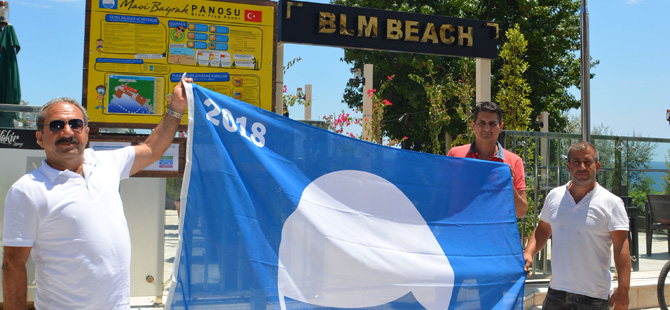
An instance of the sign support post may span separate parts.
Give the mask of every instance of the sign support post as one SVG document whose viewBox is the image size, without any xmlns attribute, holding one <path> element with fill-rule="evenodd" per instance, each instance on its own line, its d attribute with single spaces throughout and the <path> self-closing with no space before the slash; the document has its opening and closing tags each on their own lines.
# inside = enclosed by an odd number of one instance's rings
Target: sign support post
<svg viewBox="0 0 670 310">
<path fill-rule="evenodd" d="M 491 60 L 484 58 L 476 58 L 476 102 L 491 101 Z"/>
</svg>

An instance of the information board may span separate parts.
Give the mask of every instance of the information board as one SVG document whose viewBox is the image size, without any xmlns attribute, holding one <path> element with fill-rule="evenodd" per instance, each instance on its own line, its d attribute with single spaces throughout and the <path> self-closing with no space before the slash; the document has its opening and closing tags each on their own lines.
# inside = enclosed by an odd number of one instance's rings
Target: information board
<svg viewBox="0 0 670 310">
<path fill-rule="evenodd" d="M 199 85 L 268 110 L 272 109 L 275 5 L 268 1 L 253 1 L 254 4 L 196 0 L 185 1 L 179 0 L 89 0 L 89 27 L 87 33 L 87 66 L 84 101 L 91 123 L 158 124 L 170 103 L 172 90 L 185 71 Z M 186 114 L 181 123 L 186 124 Z"/>
</svg>

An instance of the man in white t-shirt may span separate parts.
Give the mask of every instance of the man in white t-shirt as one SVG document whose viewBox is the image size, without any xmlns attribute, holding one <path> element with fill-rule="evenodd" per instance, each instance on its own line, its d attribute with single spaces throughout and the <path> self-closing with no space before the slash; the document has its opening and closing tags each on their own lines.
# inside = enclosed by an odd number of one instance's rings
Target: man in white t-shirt
<svg viewBox="0 0 670 310">
<path fill-rule="evenodd" d="M 45 150 L 46 157 L 41 166 L 20 178 L 8 191 L 5 204 L 3 235 L 4 254 L 3 261 L 3 288 L 5 309 L 25 309 L 27 287 L 26 262 L 30 254 L 36 266 L 36 290 L 35 305 L 37 309 L 129 309 L 130 281 L 130 238 L 119 191 L 119 182 L 159 159 L 172 142 L 187 105 L 184 83 L 193 81 L 189 78 L 178 82 L 173 91 L 172 102 L 165 115 L 144 143 L 112 151 L 95 151 L 86 148 L 89 130 L 86 111 L 76 100 L 69 98 L 55 98 L 40 108 L 36 120 L 37 127 L 36 136 L 38 144 Z"/>
<path fill-rule="evenodd" d="M 573 178 L 566 185 L 553 189 L 547 196 L 540 216 L 540 220 L 524 252 L 526 271 L 531 265 L 535 254 L 544 247 L 549 237 L 553 235 L 551 254 L 552 276 L 542 310 L 563 309 L 608 309 L 613 306 L 617 309 L 628 309 L 631 264 L 627 236 L 629 226 L 627 214 L 622 200 L 599 185 L 596 181 L 596 174 L 600 169 L 599 154 L 593 145 L 587 142 L 578 142 L 571 146 L 568 153 L 567 169 Z M 618 274 L 618 286 L 611 295 L 611 274 L 609 269 L 613 245 L 615 266 Z"/>
</svg>

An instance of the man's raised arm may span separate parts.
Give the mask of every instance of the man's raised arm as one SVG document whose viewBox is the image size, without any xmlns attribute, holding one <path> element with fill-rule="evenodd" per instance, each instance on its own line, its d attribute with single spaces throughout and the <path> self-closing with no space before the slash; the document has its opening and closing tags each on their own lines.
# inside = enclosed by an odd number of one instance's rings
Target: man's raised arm
<svg viewBox="0 0 670 310">
<path fill-rule="evenodd" d="M 188 104 L 185 86 L 184 83 L 192 83 L 192 78 L 184 78 L 174 87 L 172 95 L 172 101 L 168 111 L 145 142 L 145 143 L 135 146 L 135 159 L 129 175 L 135 174 L 160 158 L 171 144 L 173 140 L 181 120 L 181 117 L 186 109 Z"/>
</svg>

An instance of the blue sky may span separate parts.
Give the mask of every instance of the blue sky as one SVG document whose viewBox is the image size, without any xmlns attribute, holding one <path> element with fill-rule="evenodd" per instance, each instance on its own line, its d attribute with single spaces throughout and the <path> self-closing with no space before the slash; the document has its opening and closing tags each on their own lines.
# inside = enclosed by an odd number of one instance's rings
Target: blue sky
<svg viewBox="0 0 670 310">
<path fill-rule="evenodd" d="M 593 58 L 600 60 L 600 64 L 591 72 L 597 74 L 591 82 L 591 124 L 595 126 L 602 123 L 619 135 L 633 135 L 661 138 L 670 138 L 670 126 L 665 119 L 665 112 L 670 106 L 670 98 L 663 92 L 670 89 L 670 64 L 665 60 L 670 50 L 666 26 L 667 14 L 670 10 L 670 0 L 590 0 L 588 6 L 590 21 L 590 51 Z M 23 98 L 33 105 L 40 105 L 54 97 L 67 96 L 80 99 L 82 91 L 82 78 L 85 0 L 9 0 L 10 10 L 10 23 L 14 25 L 22 48 L 18 56 Z M 348 66 L 339 60 L 344 55 L 340 48 L 285 44 L 284 64 L 296 57 L 302 57 L 301 61 L 288 71 L 284 80 L 290 91 L 307 84 L 313 84 L 313 103 L 312 120 L 348 109 L 341 102 L 342 93 L 347 80 L 352 77 Z M 300 107 L 291 110 L 291 118 L 302 119 L 303 111 Z M 571 111 L 578 116 L 580 111 Z"/>
</svg>

